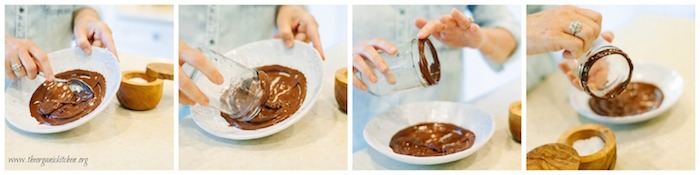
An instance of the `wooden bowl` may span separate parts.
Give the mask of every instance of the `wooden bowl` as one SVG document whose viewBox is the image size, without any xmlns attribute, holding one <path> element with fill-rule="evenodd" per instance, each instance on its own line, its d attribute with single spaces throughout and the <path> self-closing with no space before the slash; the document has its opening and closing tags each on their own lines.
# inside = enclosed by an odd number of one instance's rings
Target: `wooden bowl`
<svg viewBox="0 0 700 175">
<path fill-rule="evenodd" d="M 527 170 L 578 170 L 580 165 L 580 158 L 576 150 L 572 147 L 565 144 L 559 143 L 551 143 L 536 148 L 532 150 L 527 153 L 527 158 L 526 162 Z"/>
<path fill-rule="evenodd" d="M 335 99 L 339 106 L 339 108 L 342 112 L 346 112 L 347 110 L 347 84 L 348 72 L 346 67 L 339 69 L 335 72 L 335 85 L 334 89 L 335 93 Z"/>
<path fill-rule="evenodd" d="M 161 99 L 163 87 L 163 81 L 164 80 L 149 76 L 145 72 L 139 71 L 124 71 L 122 76 L 121 85 L 117 93 L 117 97 L 122 106 L 128 109 L 141 111 L 142 110 L 149 110 L 155 108 Z M 132 78 L 141 78 L 147 81 L 146 83 L 133 81 Z"/>
<path fill-rule="evenodd" d="M 516 140 L 519 144 L 521 141 L 521 101 L 517 101 L 512 103 L 511 103 L 509 107 L 509 121 L 508 119 L 509 128 L 514 140 Z"/>
<path fill-rule="evenodd" d="M 610 170 L 614 168 L 616 160 L 616 140 L 613 131 L 609 128 L 605 126 L 597 124 L 587 124 L 572 128 L 563 134 L 560 138 L 558 142 L 569 146 L 573 146 L 573 143 L 578 140 L 590 138 L 596 136 L 600 137 L 605 143 L 603 148 L 599 151 L 593 154 L 580 157 L 581 162 L 579 168 L 581 170 Z"/>
</svg>

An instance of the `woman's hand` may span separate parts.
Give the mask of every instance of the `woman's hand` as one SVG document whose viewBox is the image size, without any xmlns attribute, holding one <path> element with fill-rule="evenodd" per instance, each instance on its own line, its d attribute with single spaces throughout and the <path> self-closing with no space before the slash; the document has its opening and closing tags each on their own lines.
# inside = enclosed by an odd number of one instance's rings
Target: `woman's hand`
<svg viewBox="0 0 700 175">
<path fill-rule="evenodd" d="M 602 89 L 607 81 L 608 71 L 608 67 L 609 65 L 607 61 L 600 60 L 594 63 L 589 71 L 588 85 L 590 89 Z M 574 86 L 580 90 L 583 90 L 582 86 L 579 80 L 574 72 L 575 69 L 571 68 L 567 63 L 573 60 L 563 60 L 559 65 L 560 69 L 566 74 L 570 81 Z M 614 36 L 612 32 L 605 32 L 601 34 L 601 35 L 605 41 L 612 43 Z"/>
<path fill-rule="evenodd" d="M 384 74 L 387 79 L 389 81 L 395 81 L 395 79 L 391 79 L 392 76 L 386 76 L 386 75 L 391 75 L 390 70 L 386 64 L 385 60 L 380 56 L 379 51 L 380 50 L 390 55 L 393 55 L 397 53 L 397 48 L 392 44 L 382 39 L 376 39 L 365 41 L 358 45 L 353 47 L 353 72 L 359 71 L 363 76 L 368 77 L 371 83 L 375 83 L 379 80 L 373 69 L 375 68 Z M 353 85 L 363 91 L 366 91 L 368 88 L 365 81 L 363 82 L 353 73 Z M 395 82 L 389 82 L 393 84 Z"/>
<path fill-rule="evenodd" d="M 91 54 L 91 46 L 99 47 L 104 48 L 111 52 L 119 59 L 114 43 L 111 30 L 106 23 L 100 21 L 98 13 L 94 9 L 90 8 L 83 8 L 74 12 L 73 25 L 73 30 L 76 40 L 78 47 L 80 47 L 83 52 L 88 55 Z"/>
<path fill-rule="evenodd" d="M 600 13 L 591 10 L 570 6 L 563 6 L 556 8 L 547 10 L 527 16 L 527 54 L 531 55 L 564 50 L 564 58 L 577 58 L 590 48 L 595 39 L 600 35 L 602 17 Z M 579 21 L 582 27 L 580 32 L 573 35 L 569 33 L 569 26 L 574 21 Z"/>
<path fill-rule="evenodd" d="M 223 78 L 221 74 L 205 56 L 200 52 L 192 48 L 180 40 L 179 43 L 179 103 L 187 105 L 193 105 L 197 103 L 204 106 L 208 105 L 209 99 L 204 94 L 193 82 L 183 70 L 182 65 L 186 63 L 191 65 L 205 75 L 212 82 L 219 85 L 223 83 Z"/>
<path fill-rule="evenodd" d="M 274 38 L 281 38 L 287 47 L 293 47 L 295 39 L 305 42 L 311 41 L 315 49 L 320 53 L 321 57 L 325 60 L 325 56 L 323 52 L 319 34 L 318 31 L 318 24 L 313 16 L 309 13 L 301 6 L 285 5 L 278 7 L 277 18 L 277 24 L 279 32 Z"/>
<path fill-rule="evenodd" d="M 16 38 L 6 35 L 5 38 L 5 69 L 6 77 L 12 80 L 26 76 L 33 80 L 35 79 L 39 71 L 44 72 L 47 81 L 52 81 L 54 77 L 47 55 L 30 40 Z"/>
<path fill-rule="evenodd" d="M 419 18 L 415 20 L 416 27 L 420 29 L 417 36 L 419 39 L 423 39 L 427 38 L 431 35 L 444 44 L 454 47 L 461 47 L 480 48 L 484 43 L 485 34 L 481 31 L 479 26 L 472 22 L 474 21 L 456 9 L 453 8 L 450 14 L 443 15 L 440 18 L 429 21 L 423 18 Z"/>
<path fill-rule="evenodd" d="M 417 35 L 418 39 L 423 39 L 427 38 L 431 35 L 442 43 L 454 47 L 466 47 L 478 49 L 482 54 L 496 62 L 501 63 L 506 61 L 508 57 L 512 54 L 517 46 L 516 40 L 510 32 L 502 28 L 482 28 L 471 19 L 458 10 L 453 8 L 450 13 L 442 16 L 440 18 L 429 21 L 422 18 L 416 19 L 415 24 L 420 30 Z"/>
</svg>

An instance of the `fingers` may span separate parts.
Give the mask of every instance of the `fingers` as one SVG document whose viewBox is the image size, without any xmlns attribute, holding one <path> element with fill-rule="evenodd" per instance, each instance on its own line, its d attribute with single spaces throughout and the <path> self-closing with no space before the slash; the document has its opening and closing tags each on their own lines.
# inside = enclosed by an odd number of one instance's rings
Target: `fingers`
<svg viewBox="0 0 700 175">
<path fill-rule="evenodd" d="M 112 36 L 111 29 L 105 24 L 101 24 L 102 27 L 98 35 L 100 37 L 96 38 L 95 42 L 99 44 L 103 44 L 106 49 L 107 47 L 107 50 L 114 54 L 118 61 L 119 61 L 118 53 L 117 52 Z"/>
<path fill-rule="evenodd" d="M 567 76 L 567 77 L 572 84 L 573 85 L 580 90 L 582 89 L 582 87 L 576 76 L 566 62 L 567 61 L 563 61 L 559 63 L 559 67 Z"/>
<path fill-rule="evenodd" d="M 51 81 L 55 78 L 50 63 L 46 54 L 39 48 L 35 46 L 31 46 L 29 49 L 30 54 L 35 60 L 38 70 L 43 72 L 45 77 L 47 81 Z"/>
<path fill-rule="evenodd" d="M 575 35 L 580 38 L 584 41 L 584 45 L 583 50 L 585 51 L 589 49 L 592 45 L 592 44 L 600 35 L 600 24 L 598 24 L 589 19 L 585 18 L 580 20 L 580 21 L 582 25 L 583 26 L 581 31 Z"/>
<path fill-rule="evenodd" d="M 588 9 L 578 8 L 574 8 L 575 13 L 584 16 L 593 21 L 599 25 L 602 23 L 602 15 L 599 13 Z"/>
<path fill-rule="evenodd" d="M 180 42 L 180 59 L 197 69 L 201 72 L 212 82 L 219 85 L 223 83 L 223 77 L 221 74 L 211 62 L 198 51 L 191 48 L 185 45 L 183 46 L 184 42 Z M 188 92 L 188 95 L 192 96 Z"/>
<path fill-rule="evenodd" d="M 91 44 L 89 41 L 87 29 L 83 27 L 77 27 L 73 30 L 75 30 L 74 34 L 76 38 L 76 41 L 78 46 L 86 55 L 90 55 L 91 53 Z"/>
<path fill-rule="evenodd" d="M 367 91 L 367 85 L 363 82 L 356 76 L 355 72 L 357 72 L 357 71 L 356 67 L 353 67 L 353 85 L 362 91 Z"/>
<path fill-rule="evenodd" d="M 325 60 L 325 56 L 323 51 L 322 46 L 320 39 L 320 36 L 318 32 L 318 26 L 314 24 L 316 24 L 315 18 L 314 20 L 313 17 L 309 17 L 311 18 L 308 20 L 312 20 L 314 21 L 307 21 L 307 23 L 311 23 L 314 25 L 307 25 L 306 29 L 307 33 L 306 34 L 309 38 L 313 44 L 314 48 L 318 51 L 321 56 L 323 60 Z"/>
<path fill-rule="evenodd" d="M 356 51 L 357 54 L 371 61 L 381 73 L 388 73 L 389 69 L 386 64 L 385 60 L 381 57 L 377 49 L 383 50 L 388 53 L 392 54 L 396 53 L 396 48 L 392 45 L 385 41 L 381 39 L 375 39 L 370 41 L 366 44 L 360 48 L 361 50 Z"/>
<path fill-rule="evenodd" d="M 583 50 L 583 40 L 577 37 L 564 33 L 559 33 L 555 35 L 557 36 L 552 37 L 550 41 L 554 43 L 553 47 L 557 47 L 549 50 L 561 50 L 563 49 L 571 52 L 571 55 L 576 58 L 577 58 L 583 53 L 582 48 Z"/>
<path fill-rule="evenodd" d="M 21 78 L 27 75 L 25 71 L 24 66 L 21 62 L 19 57 L 18 56 L 14 56 L 9 59 L 10 67 L 9 71 L 10 70 L 14 74 L 16 78 Z M 20 70 L 15 71 L 11 69 L 12 65 L 21 65 L 23 66 L 18 69 Z"/>
<path fill-rule="evenodd" d="M 277 24 L 279 32 L 280 37 L 283 41 L 287 47 L 293 47 L 294 43 L 294 36 L 292 30 L 292 22 L 290 18 L 284 17 L 278 17 Z"/>
<path fill-rule="evenodd" d="M 187 96 L 192 100 L 200 104 L 200 105 L 207 106 L 209 102 L 209 100 L 200 89 L 196 87 L 196 86 L 192 81 L 182 69 L 183 68 L 179 68 L 179 86 L 180 92 Z"/>
<path fill-rule="evenodd" d="M 612 42 L 614 39 L 614 33 L 613 33 L 609 31 L 607 32 L 603 32 L 601 35 L 601 37 L 608 42 L 612 43 Z"/>
<path fill-rule="evenodd" d="M 97 47 L 104 48 L 104 44 L 101 44 L 103 43 L 99 40 L 95 40 L 91 45 L 94 47 Z"/>
<path fill-rule="evenodd" d="M 425 19 L 423 18 L 419 18 L 415 20 L 415 26 L 420 29 L 421 28 L 422 28 L 429 22 Z"/>
<path fill-rule="evenodd" d="M 37 66 L 34 62 L 34 60 L 29 53 L 28 50 L 20 50 L 18 54 L 20 60 L 23 66 L 23 69 L 27 76 L 32 80 L 36 78 L 38 71 Z M 22 77 L 24 75 L 18 75 L 18 77 Z"/>
<path fill-rule="evenodd" d="M 197 103 L 195 101 L 191 99 L 181 91 L 177 91 L 179 92 L 179 103 L 185 105 L 193 105 Z"/>
<path fill-rule="evenodd" d="M 456 21 L 454 21 L 452 17 L 448 15 L 444 15 L 440 17 L 440 23 L 446 26 L 444 27 L 447 28 L 453 28 L 457 27 L 457 25 Z"/>
<path fill-rule="evenodd" d="M 434 21 L 428 21 L 420 30 L 417 35 L 418 39 L 423 39 L 427 38 L 431 34 L 441 30 L 445 28 L 445 25 L 444 25 L 437 21 L 433 20 Z"/>
<path fill-rule="evenodd" d="M 358 71 L 363 75 L 369 79 L 371 83 L 376 83 L 378 79 L 376 74 L 374 72 L 366 62 L 362 56 L 355 54 L 353 56 L 353 69 Z"/>
<path fill-rule="evenodd" d="M 451 11 L 451 16 L 456 22 L 460 28 L 465 29 L 469 28 L 473 21 L 456 9 L 454 7 Z"/>
<path fill-rule="evenodd" d="M 16 57 L 16 54 L 13 54 L 7 53 L 11 55 L 7 55 L 10 57 L 6 57 L 5 62 L 5 74 L 8 79 L 13 80 L 17 79 L 17 77 L 13 71 L 11 67 L 12 64 L 14 64 L 10 61 L 12 57 Z"/>
</svg>

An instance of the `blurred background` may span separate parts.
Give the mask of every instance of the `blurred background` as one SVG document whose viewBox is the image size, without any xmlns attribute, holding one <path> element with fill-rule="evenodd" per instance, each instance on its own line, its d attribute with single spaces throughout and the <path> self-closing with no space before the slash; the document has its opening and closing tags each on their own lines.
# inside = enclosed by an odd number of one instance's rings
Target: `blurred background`
<svg viewBox="0 0 700 175">
<path fill-rule="evenodd" d="M 172 5 L 100 5 L 95 7 L 100 13 L 102 20 L 109 25 L 112 30 L 115 43 L 117 49 L 120 54 L 136 55 L 166 60 L 174 60 L 173 45 L 175 40 L 173 37 L 173 20 L 174 14 Z"/>
</svg>

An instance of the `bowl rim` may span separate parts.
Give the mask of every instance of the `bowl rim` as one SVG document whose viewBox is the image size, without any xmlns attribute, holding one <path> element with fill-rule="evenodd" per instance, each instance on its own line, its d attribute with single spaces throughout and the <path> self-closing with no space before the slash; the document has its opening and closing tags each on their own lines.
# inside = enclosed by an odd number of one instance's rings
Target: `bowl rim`
<svg viewBox="0 0 700 175">
<path fill-rule="evenodd" d="M 95 110 L 75 121 L 71 122 L 61 125 L 45 125 L 39 124 L 36 126 L 41 126 L 46 128 L 26 127 L 21 124 L 14 122 L 19 122 L 14 120 L 15 117 L 5 117 L 6 121 L 16 128 L 30 133 L 45 134 L 57 133 L 67 131 L 76 128 L 85 124 L 99 115 L 100 115 L 103 110 L 107 108 L 112 99 L 116 96 L 116 93 L 120 87 L 120 82 L 122 77 L 121 70 L 118 70 L 121 72 L 116 72 L 117 79 L 114 84 L 114 93 L 108 94 L 104 97 L 102 101 Z M 120 66 L 116 56 L 112 53 L 105 49 L 92 46 L 92 53 L 87 57 L 92 56 L 95 52 L 99 52 L 108 53 L 110 58 L 99 58 L 104 59 L 111 60 L 116 63 L 114 65 Z M 54 55 L 64 52 L 74 52 L 78 51 L 81 52 L 79 47 L 71 47 L 54 51 L 46 55 L 50 60 L 56 58 L 50 58 Z M 28 117 L 34 117 L 30 116 L 25 116 Z M 7 92 L 7 89 L 4 90 Z"/>
<path fill-rule="evenodd" d="M 659 68 L 661 68 L 664 72 L 668 72 L 672 79 L 679 81 L 680 85 L 680 93 L 670 93 L 662 89 L 664 96 L 664 100 L 669 98 L 666 97 L 667 94 L 674 94 L 674 96 L 678 96 L 678 98 L 672 98 L 676 100 L 670 101 L 665 101 L 659 108 L 653 109 L 644 113 L 634 115 L 618 117 L 608 116 L 604 116 L 593 113 L 586 110 L 589 107 L 582 107 L 576 102 L 575 97 L 578 94 L 577 89 L 570 88 L 568 98 L 570 104 L 578 114 L 594 121 L 611 124 L 628 124 L 641 122 L 649 120 L 654 118 L 671 109 L 680 99 L 685 89 L 685 81 L 683 77 L 676 71 L 666 66 L 661 64 L 644 61 L 639 61 L 634 64 L 638 67 L 643 66 L 653 66 Z M 653 84 L 657 86 L 660 86 L 656 83 L 642 80 L 636 80 L 634 77 L 635 73 L 633 71 L 633 77 L 631 82 L 643 82 Z M 590 97 L 586 97 L 587 101 Z"/>
<path fill-rule="evenodd" d="M 495 131 L 495 121 L 492 114 L 475 106 L 469 104 L 446 101 L 430 101 L 428 102 L 420 102 L 404 104 L 398 106 L 383 112 L 374 117 L 368 121 L 363 130 L 363 135 L 365 140 L 370 147 L 380 153 L 397 161 L 410 164 L 425 165 L 430 165 L 439 164 L 456 161 L 467 157 L 479 150 L 489 142 Z M 367 126 L 374 122 L 380 116 L 385 115 L 394 110 L 398 110 L 405 107 L 420 104 L 445 105 L 454 106 L 458 106 L 462 109 L 470 110 L 474 110 L 485 115 L 490 122 L 490 129 L 483 142 L 475 143 L 471 148 L 451 154 L 439 156 L 421 157 L 399 154 L 398 154 L 390 150 L 388 151 L 382 148 L 389 148 L 389 145 L 381 145 L 370 140 L 369 132 Z M 413 123 L 404 127 L 408 127 L 419 123 Z M 463 128 L 462 124 L 455 124 Z M 441 121 L 433 121 L 437 123 Z"/>
<path fill-rule="evenodd" d="M 323 90 L 323 84 L 325 81 L 325 77 L 323 73 L 320 74 L 319 90 L 315 93 L 311 94 L 309 107 L 296 111 L 292 116 L 277 124 L 267 127 L 254 130 L 243 130 L 233 127 L 229 127 L 230 129 L 243 131 L 246 134 L 232 133 L 223 133 L 210 129 L 207 124 L 200 123 L 195 116 L 191 113 L 193 120 L 197 126 L 208 133 L 220 138 L 235 140 L 251 140 L 266 137 L 277 133 L 293 125 L 306 116 L 309 110 L 311 110 L 316 102 L 320 94 Z M 250 45 L 254 45 L 262 43 L 279 42 L 279 44 L 283 44 L 282 39 L 269 39 L 265 40 L 261 40 L 242 45 L 223 54 L 227 56 L 239 49 Z M 313 50 L 319 61 L 321 57 L 319 52 L 307 43 L 295 40 L 295 46 L 301 44 Z M 323 62 L 320 63 L 320 72 L 324 72 Z"/>
</svg>

